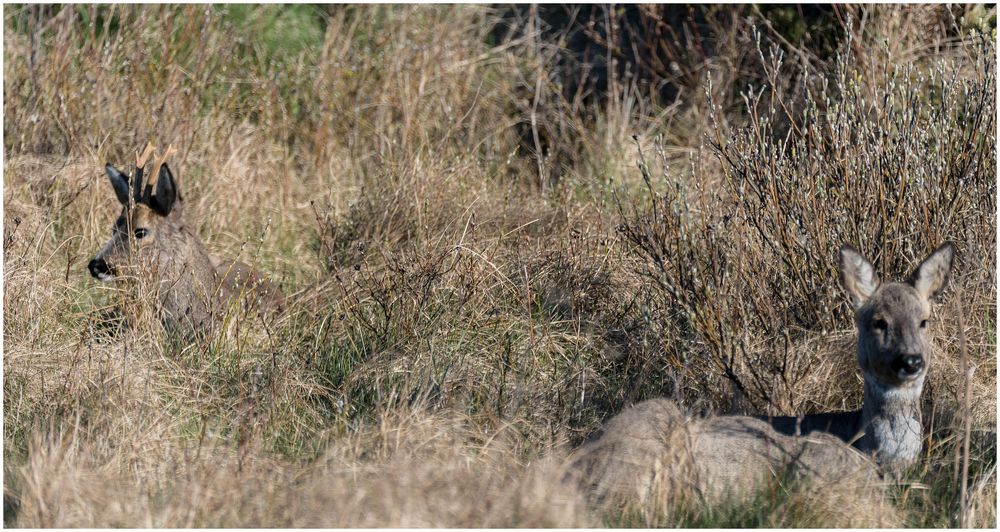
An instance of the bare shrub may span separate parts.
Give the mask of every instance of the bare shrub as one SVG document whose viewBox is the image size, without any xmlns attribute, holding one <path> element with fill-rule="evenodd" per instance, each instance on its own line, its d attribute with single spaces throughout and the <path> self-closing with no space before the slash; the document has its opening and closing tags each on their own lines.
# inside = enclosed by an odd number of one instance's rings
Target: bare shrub
<svg viewBox="0 0 1000 532">
<path fill-rule="evenodd" d="M 653 183 L 646 161 L 639 162 L 649 195 L 649 209 L 621 205 L 624 235 L 649 262 L 647 273 L 662 289 L 666 336 L 673 339 L 678 360 L 693 348 L 708 366 L 725 375 L 759 410 L 769 404 L 781 410 L 795 410 L 794 384 L 817 365 L 796 363 L 790 350 L 809 332 L 835 331 L 846 320 L 835 280 L 835 249 L 841 242 L 854 242 L 871 253 L 880 271 L 902 272 L 909 261 L 947 238 L 969 243 L 970 254 L 961 263 L 985 267 L 980 272 L 995 270 L 995 257 L 978 256 L 992 230 L 995 207 L 995 167 L 993 46 L 988 41 L 970 36 L 950 58 L 930 65 L 885 66 L 879 73 L 861 71 L 849 51 L 840 55 L 831 78 L 818 72 L 799 76 L 809 103 L 793 116 L 784 102 L 781 50 L 773 49 L 764 62 L 771 81 L 766 88 L 747 94 L 748 125 L 727 138 L 718 130 L 712 140 L 725 177 L 725 189 L 690 200 L 688 188 L 666 173 L 666 183 Z M 785 113 L 791 127 L 786 136 L 776 136 L 774 123 Z M 961 279 L 971 287 L 992 282 L 985 276 Z M 657 154 L 664 169 L 670 165 L 661 151 Z M 769 91 L 768 103 L 762 106 L 761 91 Z M 694 189 L 704 182 L 696 170 Z"/>
</svg>

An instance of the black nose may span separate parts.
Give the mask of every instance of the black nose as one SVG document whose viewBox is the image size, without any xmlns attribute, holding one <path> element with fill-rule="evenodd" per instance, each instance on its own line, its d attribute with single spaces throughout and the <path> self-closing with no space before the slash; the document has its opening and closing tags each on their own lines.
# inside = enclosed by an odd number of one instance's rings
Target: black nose
<svg viewBox="0 0 1000 532">
<path fill-rule="evenodd" d="M 923 358 L 919 355 L 902 355 L 895 359 L 892 364 L 892 369 L 898 373 L 901 372 L 907 375 L 914 375 L 923 369 Z"/>
<path fill-rule="evenodd" d="M 93 277 L 97 278 L 101 278 L 102 275 L 107 276 L 111 275 L 111 271 L 106 262 L 102 259 L 92 259 L 88 264 L 88 269 Z"/>
</svg>

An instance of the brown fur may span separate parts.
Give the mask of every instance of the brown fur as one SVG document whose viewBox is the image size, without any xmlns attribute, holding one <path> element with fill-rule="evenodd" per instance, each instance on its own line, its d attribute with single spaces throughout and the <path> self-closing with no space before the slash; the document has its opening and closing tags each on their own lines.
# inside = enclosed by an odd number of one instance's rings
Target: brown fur
<svg viewBox="0 0 1000 532">
<path fill-rule="evenodd" d="M 228 293 L 226 299 L 230 300 L 234 296 L 246 291 L 254 297 L 248 298 L 243 298 L 249 305 L 246 310 L 266 309 L 270 312 L 283 313 L 286 307 L 283 294 L 279 287 L 258 271 L 240 260 L 217 262 L 213 259 L 217 279 L 221 279 L 221 289 Z"/>
<path fill-rule="evenodd" d="M 837 438 L 824 434 L 808 437 L 793 437 L 776 432 L 765 422 L 754 418 L 733 416 L 715 417 L 702 420 L 687 420 L 673 402 L 663 399 L 654 399 L 631 406 L 608 422 L 600 438 L 580 448 L 571 459 L 569 478 L 583 486 L 600 505 L 634 505 L 639 508 L 669 511 L 684 501 L 718 502 L 742 500 L 768 485 L 777 476 L 788 482 L 805 480 L 815 485 L 848 484 L 860 490 L 877 486 L 878 476 L 874 465 L 860 453 L 845 445 Z"/>
<path fill-rule="evenodd" d="M 187 336 L 209 333 L 237 302 L 246 310 L 257 310 L 269 315 L 282 313 L 285 307 L 283 294 L 267 277 L 240 261 L 220 262 L 210 256 L 200 240 L 184 219 L 181 198 L 170 168 L 164 163 L 160 167 L 155 194 L 143 180 L 140 170 L 131 180 L 109 165 L 106 169 L 122 205 L 112 236 L 88 267 L 95 277 L 124 284 L 137 279 L 151 279 L 160 303 L 160 318 L 166 330 Z"/>
</svg>

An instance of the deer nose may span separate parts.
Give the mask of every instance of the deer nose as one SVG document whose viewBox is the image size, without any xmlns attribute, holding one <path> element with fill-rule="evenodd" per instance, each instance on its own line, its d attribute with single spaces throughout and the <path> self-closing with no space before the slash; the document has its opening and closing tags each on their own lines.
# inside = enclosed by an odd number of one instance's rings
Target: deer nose
<svg viewBox="0 0 1000 532">
<path fill-rule="evenodd" d="M 88 269 L 93 277 L 102 280 L 106 280 L 112 277 L 112 273 L 107 263 L 102 259 L 93 259 L 88 264 Z"/>
<path fill-rule="evenodd" d="M 892 364 L 892 369 L 897 372 L 909 376 L 915 375 L 922 370 L 924 365 L 922 356 L 918 355 L 901 355 L 894 360 Z"/>
</svg>

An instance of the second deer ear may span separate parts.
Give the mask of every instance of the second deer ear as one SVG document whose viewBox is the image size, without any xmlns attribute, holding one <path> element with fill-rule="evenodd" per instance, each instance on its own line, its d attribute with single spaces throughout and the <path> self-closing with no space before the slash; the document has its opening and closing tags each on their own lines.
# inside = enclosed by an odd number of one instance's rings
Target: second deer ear
<svg viewBox="0 0 1000 532">
<path fill-rule="evenodd" d="M 174 208 L 178 198 L 178 194 L 175 181 L 168 166 L 165 162 L 160 168 L 155 190 L 150 202 L 152 208 L 158 213 L 164 216 L 168 215 Z"/>
<path fill-rule="evenodd" d="M 842 282 L 851 302 L 852 307 L 856 310 L 863 306 L 878 287 L 879 281 L 873 267 L 855 248 L 846 245 L 840 248 L 839 259 L 840 271 Z"/>
<path fill-rule="evenodd" d="M 105 167 L 105 172 L 111 182 L 117 197 L 117 198 L 122 205 L 128 205 L 129 199 L 129 189 L 128 176 L 121 172 L 108 162 Z"/>
<path fill-rule="evenodd" d="M 929 299 L 938 295 L 946 287 L 954 256 L 954 244 L 947 242 L 930 254 L 913 272 L 907 281 L 925 298 Z"/>
</svg>

